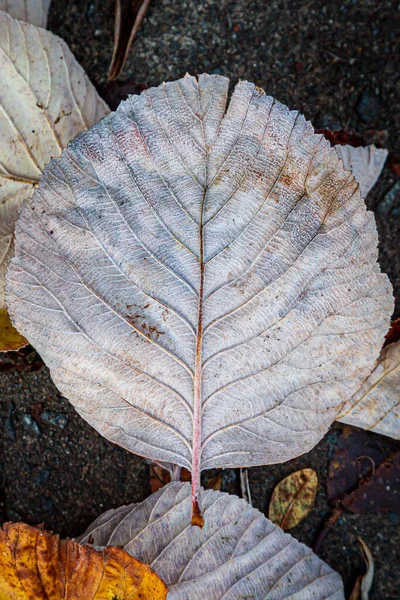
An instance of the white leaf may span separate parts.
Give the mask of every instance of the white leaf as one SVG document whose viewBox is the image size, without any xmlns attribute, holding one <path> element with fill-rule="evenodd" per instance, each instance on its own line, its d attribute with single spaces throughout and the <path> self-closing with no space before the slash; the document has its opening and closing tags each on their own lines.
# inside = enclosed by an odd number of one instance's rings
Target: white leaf
<svg viewBox="0 0 400 600">
<path fill-rule="evenodd" d="M 191 509 L 190 484 L 174 483 L 166 486 L 139 504 L 127 506 L 107 512 L 94 522 L 80 539 L 80 543 L 91 543 L 97 546 L 117 545 L 123 547 L 129 554 L 151 566 L 170 588 L 167 600 L 204 600 L 206 594 L 207 600 L 235 600 L 247 598 L 254 600 L 276 600 L 286 598 L 297 600 L 321 599 L 344 600 L 343 586 L 340 576 L 321 560 L 308 548 L 287 534 L 244 501 L 234 496 L 214 491 L 202 491 L 201 498 L 206 523 L 203 529 L 189 526 Z"/>
<path fill-rule="evenodd" d="M 343 162 L 345 169 L 351 171 L 359 184 L 362 197 L 365 198 L 378 179 L 381 173 L 388 154 L 387 149 L 379 149 L 372 145 L 364 147 L 355 147 L 348 145 L 336 145 L 335 150 Z"/>
<path fill-rule="evenodd" d="M 14 224 L 22 201 L 31 197 L 44 167 L 52 157 L 59 156 L 63 148 L 79 133 L 102 118 L 109 111 L 64 42 L 49 32 L 16 20 L 0 11 L 0 308 L 4 307 L 5 274 L 13 249 Z"/>
<path fill-rule="evenodd" d="M 10 16 L 39 27 L 46 28 L 47 24 L 47 18 L 51 0 L 0 0 L 0 10 L 8 12 Z"/>
<path fill-rule="evenodd" d="M 344 169 L 333 148 L 299 115 L 277 102 L 246 81 L 237 85 L 226 113 L 227 78 L 203 75 L 197 80 L 192 76 L 154 88 L 121 104 L 118 110 L 77 140 L 46 169 L 32 206 L 24 208 L 18 225 L 17 254 L 9 273 L 8 306 L 16 325 L 41 354 L 61 392 L 72 401 L 79 413 L 107 438 L 156 462 L 177 464 L 192 470 L 194 507 L 196 512 L 201 469 L 260 465 L 286 461 L 313 448 L 332 423 L 343 400 L 351 398 L 373 366 L 381 348 L 393 307 L 391 286 L 377 264 L 377 234 L 373 215 L 366 210 L 355 179 Z"/>
<path fill-rule="evenodd" d="M 343 407 L 337 419 L 342 422 L 391 437 L 400 440 L 400 342 L 396 342 L 383 348 L 380 356 L 372 372 L 363 382 L 359 390 Z"/>
</svg>

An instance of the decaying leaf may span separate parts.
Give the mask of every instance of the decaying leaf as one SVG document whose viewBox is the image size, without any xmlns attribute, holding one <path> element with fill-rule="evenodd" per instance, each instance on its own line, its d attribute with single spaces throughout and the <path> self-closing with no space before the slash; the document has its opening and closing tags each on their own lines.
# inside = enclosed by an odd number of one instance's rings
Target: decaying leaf
<svg viewBox="0 0 400 600">
<path fill-rule="evenodd" d="M 291 474 L 278 483 L 273 492 L 269 506 L 269 519 L 275 524 L 279 526 L 285 531 L 292 529 L 302 521 L 307 516 L 314 506 L 318 485 L 318 480 L 316 472 L 314 470 L 306 468 L 295 472 Z"/>
<path fill-rule="evenodd" d="M 358 537 L 361 546 L 361 550 L 365 561 L 367 570 L 365 574 L 357 578 L 355 586 L 350 596 L 349 600 L 368 600 L 369 596 L 369 592 L 372 586 L 374 575 L 374 562 L 372 554 L 369 548 L 366 544 L 361 537 Z"/>
<path fill-rule="evenodd" d="M 340 577 L 306 547 L 274 525 L 259 512 L 237 497 L 214 491 L 201 491 L 201 499 L 205 520 L 203 529 L 190 527 L 191 500 L 190 485 L 182 483 L 171 483 L 139 504 L 108 511 L 92 524 L 80 541 L 86 544 L 89 539 L 96 545 L 104 546 L 109 544 L 121 546 L 132 555 L 150 565 L 164 580 L 169 588 L 168 600 L 204 600 L 205 593 L 208 600 L 233 600 L 241 598 L 251 598 L 255 600 L 272 600 L 276 598 L 313 599 L 343 600 L 344 596 Z"/>
<path fill-rule="evenodd" d="M 59 156 L 63 148 L 78 134 L 102 118 L 108 111 L 106 104 L 102 101 L 64 42 L 49 32 L 15 20 L 4 12 L 0 12 L 0 101 L 1 105 L 0 120 L 0 309 L 5 307 L 4 298 L 5 275 L 9 261 L 14 252 L 14 234 L 15 222 L 22 202 L 31 198 L 44 167 L 52 157 Z M 27 4 L 34 10 L 35 2 Z M 4 351 L 13 347 L 3 347 Z"/>
<path fill-rule="evenodd" d="M 372 145 L 364 147 L 359 147 L 355 148 L 349 145 L 336 145 L 335 149 L 339 157 L 342 159 L 345 169 L 350 170 L 359 184 L 362 197 L 365 197 L 375 184 L 381 173 L 389 152 L 385 149 L 379 149 Z"/>
<path fill-rule="evenodd" d="M 0 600 L 162 600 L 166 598 L 168 590 L 162 580 L 147 565 L 140 562 L 120 548 L 110 547 L 98 551 L 88 546 L 83 546 L 72 540 L 60 540 L 58 536 L 44 530 L 21 523 L 5 523 L 0 531 Z"/>
<path fill-rule="evenodd" d="M 47 24 L 47 18 L 51 0 L 0 0 L 0 10 L 8 13 L 12 17 L 19 20 L 27 22 L 38 27 L 46 28 Z"/>
<path fill-rule="evenodd" d="M 14 350 L 18 350 L 28 344 L 27 340 L 22 336 L 18 332 L 12 325 L 6 308 L 0 308 L 0 352 L 2 352 Z"/>
<path fill-rule="evenodd" d="M 378 360 L 370 375 L 365 379 L 360 388 L 352 398 L 345 404 L 337 418 L 339 421 L 391 437 L 395 439 L 400 439 L 400 341 L 384 347 Z"/>
<path fill-rule="evenodd" d="M 108 79 L 110 81 L 116 78 L 121 71 L 124 65 L 133 40 L 140 26 L 151 0 L 116 0 L 116 9 L 113 56 L 112 61 L 110 65 Z"/>
<path fill-rule="evenodd" d="M 372 435 L 368 432 L 348 426 L 345 426 L 333 451 L 329 466 L 327 484 L 328 500 L 332 502 L 343 499 L 344 504 L 355 512 L 393 512 L 400 511 L 400 462 L 395 458 L 398 451 L 398 446 L 395 441 L 379 435 Z"/>
<path fill-rule="evenodd" d="M 174 463 L 192 471 L 194 515 L 199 515 L 198 501 L 201 469 L 250 466 L 286 461 L 309 450 L 321 439 L 343 403 L 357 391 L 376 360 L 389 325 L 393 302 L 390 283 L 377 264 L 377 233 L 372 213 L 367 212 L 356 182 L 323 137 L 315 135 L 311 125 L 249 82 L 238 83 L 225 113 L 229 80 L 223 77 L 202 75 L 168 83 L 130 98 L 102 122 L 74 141 L 59 159 L 48 165 L 32 204 L 24 205 L 18 224 L 15 255 L 8 273 L 8 304 L 14 324 L 40 352 L 62 394 L 70 399 L 80 414 L 105 437 L 156 462 Z"/>
</svg>

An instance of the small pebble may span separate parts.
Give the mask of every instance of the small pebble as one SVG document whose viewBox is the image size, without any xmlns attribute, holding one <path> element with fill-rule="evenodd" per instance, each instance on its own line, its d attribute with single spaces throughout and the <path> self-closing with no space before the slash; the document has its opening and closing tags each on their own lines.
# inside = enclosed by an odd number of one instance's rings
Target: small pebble
<svg viewBox="0 0 400 600">
<path fill-rule="evenodd" d="M 49 411 L 43 411 L 40 418 L 43 422 L 57 427 L 61 429 L 64 429 L 68 422 L 68 418 L 64 415 L 55 412 Z"/>
<path fill-rule="evenodd" d="M 33 435 L 38 436 L 40 435 L 40 430 L 38 426 L 34 420 L 30 415 L 26 414 L 25 413 L 22 417 L 22 421 L 25 431 Z"/>
</svg>

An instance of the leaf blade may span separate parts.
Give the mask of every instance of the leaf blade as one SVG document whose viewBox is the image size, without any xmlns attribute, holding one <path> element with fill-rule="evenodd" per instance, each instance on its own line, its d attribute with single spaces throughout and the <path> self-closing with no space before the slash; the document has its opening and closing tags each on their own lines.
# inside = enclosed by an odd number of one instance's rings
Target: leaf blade
<svg viewBox="0 0 400 600">
<path fill-rule="evenodd" d="M 318 480 L 316 472 L 314 470 L 306 468 L 295 472 L 289 475 L 279 482 L 274 489 L 269 506 L 269 519 L 275 524 L 281 527 L 285 532 L 297 526 L 307 516 L 314 506 L 318 485 Z"/>
<path fill-rule="evenodd" d="M 5 523 L 0 531 L 0 600 L 103 600 L 107 599 L 128 600 L 150 599 L 159 600 L 165 599 L 168 591 L 161 579 L 146 565 L 138 561 L 119 548 L 111 547 L 98 551 L 88 546 L 83 547 L 73 540 L 64 540 L 60 541 L 59 537 L 39 528 L 29 526 L 23 523 Z"/>
<path fill-rule="evenodd" d="M 251 594 L 254 600 L 273 598 L 277 590 L 283 595 L 309 594 L 317 600 L 331 596 L 336 600 L 342 600 L 344 596 L 341 578 L 307 548 L 275 526 L 256 510 L 237 497 L 210 490 L 201 492 L 201 503 L 204 510 L 205 524 L 203 529 L 190 527 L 191 501 L 190 485 L 173 482 L 147 498 L 142 504 L 109 511 L 99 518 L 80 539 L 80 543 L 86 543 L 91 535 L 95 544 L 115 543 L 122 546 L 133 556 L 147 560 L 152 567 L 167 583 L 171 600 L 193 599 L 200 600 L 206 591 L 210 600 L 233 599 Z"/>
<path fill-rule="evenodd" d="M 376 263 L 376 231 L 372 215 L 367 213 L 356 184 L 326 140 L 314 135 L 311 125 L 246 81 L 238 84 L 226 111 L 228 80 L 219 76 L 204 76 L 168 83 L 122 103 L 118 111 L 71 145 L 58 161 L 49 165 L 35 198 L 36 214 L 25 212 L 20 220 L 18 234 L 21 249 L 10 270 L 9 303 L 13 315 L 44 356 L 61 391 L 96 429 L 117 443 L 158 463 L 171 462 L 192 470 L 194 505 L 200 488 L 200 469 L 249 466 L 287 460 L 310 449 L 321 438 L 337 413 L 338 404 L 354 393 L 379 352 L 393 305 L 388 282 Z M 34 280 L 38 283 L 41 309 L 34 312 L 18 298 Z M 23 257 L 23 247 L 30 248 L 30 258 Z M 78 294 L 80 305 L 71 300 Z"/>
<path fill-rule="evenodd" d="M 400 440 L 400 405 L 398 391 L 400 380 L 400 342 L 395 342 L 383 348 L 381 354 L 369 376 L 365 379 L 357 393 L 345 404 L 337 418 L 338 421 Z"/>
</svg>

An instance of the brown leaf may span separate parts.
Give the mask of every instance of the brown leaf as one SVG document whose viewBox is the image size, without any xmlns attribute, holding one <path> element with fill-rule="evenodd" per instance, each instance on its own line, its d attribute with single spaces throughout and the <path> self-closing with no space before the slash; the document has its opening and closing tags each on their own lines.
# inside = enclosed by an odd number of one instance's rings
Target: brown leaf
<svg viewBox="0 0 400 600">
<path fill-rule="evenodd" d="M 171 482 L 171 475 L 169 471 L 157 465 L 150 465 L 150 486 L 152 493 L 154 493 L 167 484 Z M 179 478 L 181 482 L 187 482 L 191 480 L 190 472 L 186 469 L 182 467 L 180 474 L 180 478 Z"/>
<path fill-rule="evenodd" d="M 116 0 L 116 10 L 113 55 L 109 70 L 108 80 L 110 81 L 116 78 L 121 71 L 125 63 L 132 42 L 139 28 L 150 3 L 150 0 Z"/>
<path fill-rule="evenodd" d="M 82 546 L 73 540 L 60 540 L 58 536 L 37 527 L 32 527 L 23 523 L 5 523 L 0 531 L 0 600 L 164 600 L 168 590 L 163 582 L 148 566 L 132 557 L 121 548 L 111 547 L 98 551 L 88 546 Z"/>
<path fill-rule="evenodd" d="M 217 475 L 209 478 L 205 486 L 204 485 L 204 489 L 208 490 L 221 491 L 222 481 L 222 476 L 223 475 L 219 474 Z"/>
<path fill-rule="evenodd" d="M 340 145 L 350 145 L 354 147 L 359 147 L 367 145 L 364 140 L 361 136 L 357 134 L 352 131 L 342 130 L 337 130 L 333 131 L 327 128 L 325 129 L 316 129 L 315 133 L 324 135 L 324 136 L 331 144 L 331 146 Z"/>
<path fill-rule="evenodd" d="M 137 84 L 133 78 L 130 78 L 125 81 L 109 81 L 104 85 L 97 88 L 100 95 L 107 103 L 111 110 L 116 110 L 121 102 L 127 99 L 131 95 L 138 95 L 147 87 L 141 84 Z"/>
<path fill-rule="evenodd" d="M 387 334 L 386 333 L 385 343 L 384 345 L 386 346 L 396 342 L 400 341 L 400 318 L 395 320 L 391 323 L 391 326 Z"/>
<path fill-rule="evenodd" d="M 374 436 L 370 433 L 346 426 L 338 441 L 338 445 L 333 454 L 329 467 L 329 474 L 327 482 L 328 497 L 330 501 L 340 500 L 342 507 L 356 513 L 398 512 L 400 508 L 400 452 L 396 451 L 398 444 L 380 436 Z"/>
<path fill-rule="evenodd" d="M 0 308 L 0 351 L 3 352 L 18 350 L 27 345 L 28 341 L 21 335 L 18 332 L 12 325 L 6 308 Z"/>
<path fill-rule="evenodd" d="M 313 507 L 315 500 L 318 484 L 317 474 L 314 470 L 306 468 L 295 472 L 283 479 L 274 489 L 269 507 L 269 518 L 274 524 L 279 525 L 282 529 L 286 531 L 291 529 L 297 525 L 306 517 Z"/>
<path fill-rule="evenodd" d="M 351 594 L 349 600 L 368 600 L 369 592 L 371 588 L 373 582 L 374 572 L 374 563 L 372 554 L 369 548 L 365 542 L 359 536 L 359 541 L 361 546 L 361 550 L 366 564 L 367 570 L 365 574 L 357 578 L 355 585 Z"/>
</svg>

